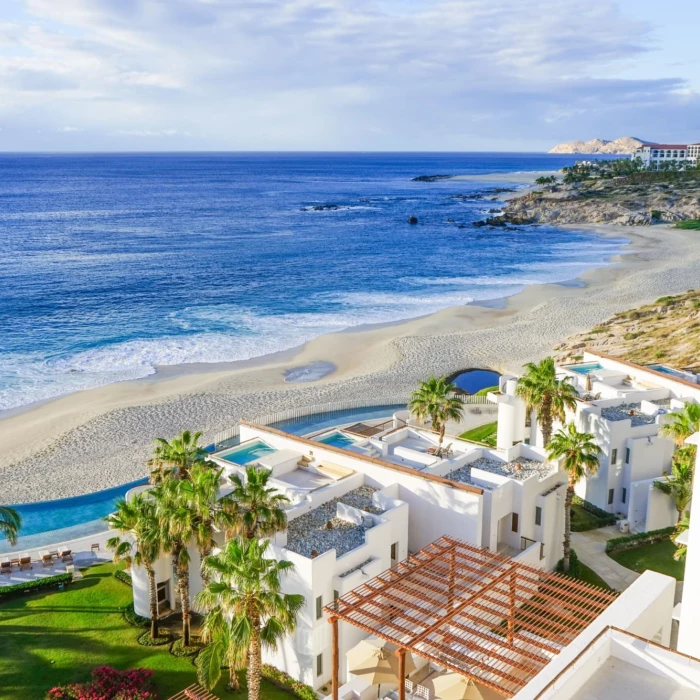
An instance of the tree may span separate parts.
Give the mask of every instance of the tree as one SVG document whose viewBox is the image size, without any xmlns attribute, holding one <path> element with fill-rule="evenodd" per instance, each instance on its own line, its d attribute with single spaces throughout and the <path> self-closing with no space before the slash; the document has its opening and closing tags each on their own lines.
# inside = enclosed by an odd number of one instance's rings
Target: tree
<svg viewBox="0 0 700 700">
<path fill-rule="evenodd" d="M 229 680 L 226 690 L 236 691 L 241 690 L 237 672 L 245 668 L 247 664 L 247 650 L 242 646 L 238 645 L 232 633 L 232 627 L 224 610 L 219 604 L 207 612 L 202 627 L 202 641 L 207 645 L 200 653 L 197 658 L 198 679 L 202 686 L 211 690 L 218 682 L 221 676 L 222 667 L 229 666 Z"/>
<path fill-rule="evenodd" d="M 463 403 L 457 398 L 450 395 L 458 388 L 453 384 L 447 382 L 445 377 L 438 378 L 431 376 L 428 380 L 419 384 L 419 388 L 412 393 L 408 406 L 411 413 L 419 420 L 431 419 L 432 430 L 439 433 L 438 453 L 440 453 L 445 433 L 446 423 L 450 420 L 458 421 L 462 419 L 463 411 Z"/>
<path fill-rule="evenodd" d="M 0 533 L 6 537 L 11 546 L 16 545 L 18 534 L 22 524 L 22 518 L 18 511 L 7 506 L 0 506 Z"/>
<path fill-rule="evenodd" d="M 247 466 L 244 481 L 239 474 L 230 475 L 230 479 L 234 486 L 233 491 L 222 500 L 223 507 L 234 514 L 234 533 L 247 539 L 254 539 L 269 536 L 286 528 L 287 520 L 283 507 L 290 502 L 288 497 L 268 485 L 271 474 L 270 470 Z"/>
<path fill-rule="evenodd" d="M 537 413 L 539 425 L 542 432 L 544 447 L 547 448 L 551 439 L 554 419 L 564 422 L 566 409 L 572 410 L 576 407 L 577 390 L 567 379 L 557 380 L 554 361 L 553 357 L 546 357 L 538 363 L 526 363 L 525 368 L 526 372 L 519 380 L 516 387 L 516 394 L 525 401 L 528 413 L 535 409 Z"/>
<path fill-rule="evenodd" d="M 145 567 L 149 585 L 149 604 L 151 620 L 150 633 L 151 640 L 158 637 L 158 607 L 156 583 L 153 565 L 161 554 L 162 546 L 162 535 L 156 512 L 155 502 L 148 494 L 140 493 L 128 501 L 122 499 L 116 503 L 116 512 L 107 518 L 111 528 L 127 536 L 123 539 L 116 535 L 107 541 L 107 548 L 114 552 L 114 562 L 125 561 L 129 567 L 133 564 Z"/>
<path fill-rule="evenodd" d="M 206 452 L 198 443 L 202 433 L 198 432 L 192 433 L 187 429 L 177 437 L 169 441 L 163 438 L 156 438 L 156 444 L 154 450 L 154 456 L 149 462 L 149 466 L 156 467 L 151 473 L 151 483 L 159 483 L 164 479 L 174 475 L 181 479 L 186 479 L 192 465 L 204 462 L 207 456 Z"/>
<path fill-rule="evenodd" d="M 676 547 L 673 557 L 675 561 L 685 561 L 687 553 L 687 545 L 678 542 L 678 537 L 689 529 L 690 519 L 690 511 L 685 511 L 682 519 L 677 523 L 676 530 L 672 538 Z"/>
<path fill-rule="evenodd" d="M 700 430 L 700 404 L 686 403 L 682 409 L 668 414 L 669 420 L 662 425 L 660 430 L 661 434 L 672 438 L 678 447 L 682 447 L 686 439 Z"/>
<path fill-rule="evenodd" d="M 284 635 L 295 630 L 297 615 L 304 603 L 303 596 L 296 594 L 285 594 L 281 592 L 281 579 L 293 570 L 293 563 L 285 560 L 279 561 L 266 557 L 270 540 L 246 539 L 238 537 L 229 541 L 221 552 L 206 559 L 204 565 L 208 570 L 212 580 L 195 598 L 195 608 L 201 611 L 230 619 L 230 645 L 246 653 L 248 660 L 248 696 L 250 700 L 260 700 L 261 651 L 263 646 L 275 649 Z M 222 655 L 229 645 L 223 644 L 220 648 L 211 651 L 209 656 Z M 210 669 L 211 676 L 215 676 L 215 669 Z M 210 657 L 209 668 L 214 659 Z M 207 673 L 204 679 L 211 679 Z"/>
<path fill-rule="evenodd" d="M 692 488 L 694 457 L 694 453 L 688 446 L 678 450 L 674 453 L 672 463 L 672 474 L 660 480 L 654 481 L 654 487 L 670 497 L 678 513 L 678 522 L 680 522 L 692 498 Z"/>
<path fill-rule="evenodd" d="M 552 438 L 549 444 L 548 455 L 551 460 L 561 460 L 561 466 L 567 474 L 568 482 L 565 500 L 565 525 L 563 563 L 563 571 L 568 573 L 570 565 L 571 541 L 571 507 L 573 499 L 575 485 L 587 474 L 591 475 L 598 471 L 600 448 L 595 442 L 592 434 L 578 431 L 572 422 L 565 427 L 559 430 Z"/>
</svg>

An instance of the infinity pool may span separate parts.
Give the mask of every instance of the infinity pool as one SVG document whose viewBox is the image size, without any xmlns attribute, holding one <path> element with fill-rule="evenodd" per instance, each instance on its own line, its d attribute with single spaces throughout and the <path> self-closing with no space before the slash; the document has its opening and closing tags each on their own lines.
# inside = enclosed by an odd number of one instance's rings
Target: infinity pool
<svg viewBox="0 0 700 700">
<path fill-rule="evenodd" d="M 356 441 L 339 430 L 334 432 L 327 434 L 322 437 L 316 439 L 317 442 L 341 448 L 346 448 L 354 445 Z"/>
<path fill-rule="evenodd" d="M 249 443 L 245 443 L 238 448 L 234 448 L 228 453 L 220 455 L 221 458 L 229 462 L 240 465 L 244 465 L 268 454 L 278 451 L 271 447 L 261 440 L 255 440 Z"/>
<path fill-rule="evenodd" d="M 603 370 L 604 368 L 602 364 L 597 362 L 591 362 L 582 364 L 569 366 L 568 369 L 579 374 L 585 375 L 593 372 Z"/>
</svg>

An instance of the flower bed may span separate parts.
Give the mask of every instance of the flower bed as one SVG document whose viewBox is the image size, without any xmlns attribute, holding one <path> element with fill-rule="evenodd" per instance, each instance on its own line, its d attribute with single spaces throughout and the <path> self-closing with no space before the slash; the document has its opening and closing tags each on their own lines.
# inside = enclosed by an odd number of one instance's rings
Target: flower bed
<svg viewBox="0 0 700 700">
<path fill-rule="evenodd" d="M 52 688 L 46 695 L 46 700 L 137 700 L 156 699 L 157 695 L 152 680 L 152 670 L 144 668 L 137 668 L 121 671 L 108 666 L 101 666 L 93 670 L 91 680 L 85 683 L 72 683 Z"/>
<path fill-rule="evenodd" d="M 634 534 L 611 539 L 607 541 L 605 551 L 609 553 L 654 543 L 669 539 L 672 534 L 676 531 L 676 527 L 669 527 L 658 530 Z"/>
</svg>

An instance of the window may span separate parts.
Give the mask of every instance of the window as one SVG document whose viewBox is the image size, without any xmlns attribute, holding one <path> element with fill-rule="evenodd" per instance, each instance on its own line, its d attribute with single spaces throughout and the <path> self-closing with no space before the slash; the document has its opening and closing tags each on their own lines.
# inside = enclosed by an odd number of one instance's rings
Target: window
<svg viewBox="0 0 700 700">
<path fill-rule="evenodd" d="M 316 619 L 318 620 L 322 618 L 323 616 L 323 603 L 322 596 L 318 596 L 316 599 Z"/>
<path fill-rule="evenodd" d="M 617 460 L 617 454 L 618 450 L 617 449 L 613 449 L 611 453 L 611 464 L 616 464 Z"/>
<path fill-rule="evenodd" d="M 622 492 L 622 503 L 625 504 L 626 502 L 627 489 L 623 487 Z"/>
<path fill-rule="evenodd" d="M 393 543 L 391 546 L 390 557 L 393 562 L 397 561 L 398 553 L 398 543 Z"/>
<path fill-rule="evenodd" d="M 625 449 L 625 463 L 628 464 L 630 463 L 631 453 L 631 451 L 629 447 Z"/>
<path fill-rule="evenodd" d="M 512 521 L 511 525 L 512 527 L 512 531 L 517 533 L 519 530 L 519 518 L 518 513 L 512 513 Z"/>
<path fill-rule="evenodd" d="M 321 676 L 323 672 L 323 654 L 318 654 L 316 658 L 316 674 L 317 676 Z"/>
<path fill-rule="evenodd" d="M 536 505 L 535 514 L 535 525 L 537 526 L 541 526 L 542 512 L 542 511 L 541 507 L 537 506 Z"/>
<path fill-rule="evenodd" d="M 608 505 L 612 505 L 614 501 L 614 489 L 609 489 L 608 494 Z"/>
</svg>

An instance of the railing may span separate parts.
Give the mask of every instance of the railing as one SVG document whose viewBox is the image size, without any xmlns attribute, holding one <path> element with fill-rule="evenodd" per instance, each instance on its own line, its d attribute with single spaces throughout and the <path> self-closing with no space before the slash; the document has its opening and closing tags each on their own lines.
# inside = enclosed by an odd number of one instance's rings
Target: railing
<svg viewBox="0 0 700 700">
<path fill-rule="evenodd" d="M 407 406 L 410 397 L 404 393 L 403 395 L 320 404 L 292 408 L 266 415 L 255 417 L 241 416 L 248 421 L 262 425 L 269 425 L 283 421 L 306 417 L 316 414 L 328 414 L 339 413 L 347 410 L 383 406 Z M 217 445 L 239 436 L 239 426 L 236 422 L 230 429 L 219 432 L 212 438 L 211 443 Z M 455 395 L 464 405 L 482 405 L 489 404 L 487 397 L 472 395 Z"/>
<path fill-rule="evenodd" d="M 522 552 L 538 542 L 536 540 L 522 536 L 521 537 L 521 546 L 520 548 Z M 539 557 L 541 561 L 545 557 L 544 550 L 544 543 L 540 542 L 540 550 Z"/>
</svg>

